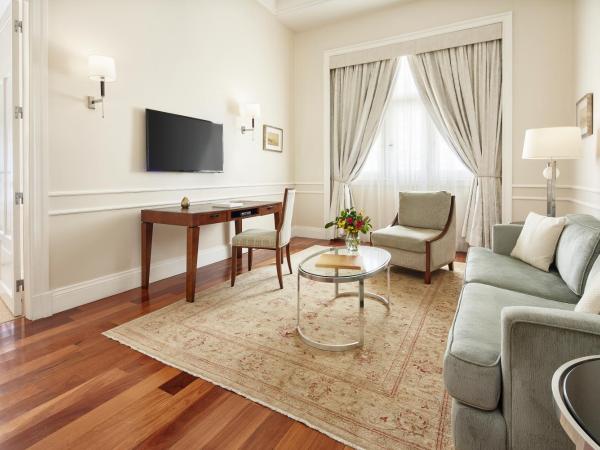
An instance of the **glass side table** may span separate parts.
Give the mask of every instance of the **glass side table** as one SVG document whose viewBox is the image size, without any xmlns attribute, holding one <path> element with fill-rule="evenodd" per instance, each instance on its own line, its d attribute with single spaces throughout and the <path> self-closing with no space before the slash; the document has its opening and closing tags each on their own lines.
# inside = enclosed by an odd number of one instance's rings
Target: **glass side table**
<svg viewBox="0 0 600 450">
<path fill-rule="evenodd" d="M 600 354 L 576 359 L 563 364 L 554 374 L 552 380 L 552 392 L 555 409 L 561 425 L 578 450 L 600 450 Z"/>
<path fill-rule="evenodd" d="M 359 253 L 362 258 L 363 268 L 359 270 L 355 269 L 329 268 L 317 267 L 315 263 L 320 255 L 327 253 L 343 255 L 349 254 L 344 247 L 335 247 L 320 251 L 310 256 L 301 262 L 298 268 L 297 316 L 297 331 L 303 342 L 318 349 L 330 351 L 343 351 L 361 347 L 364 343 L 364 327 L 365 323 L 364 312 L 364 298 L 374 299 L 384 305 L 389 311 L 390 305 L 390 264 L 391 255 L 385 250 L 376 247 L 360 246 Z M 306 278 L 314 281 L 334 284 L 334 298 L 358 296 L 359 333 L 356 341 L 339 344 L 320 342 L 311 338 L 304 333 L 301 326 L 300 304 L 301 296 L 301 278 Z M 387 271 L 387 298 L 374 293 L 365 292 L 364 280 L 374 276 L 384 270 Z M 346 292 L 340 293 L 338 285 L 342 283 L 349 283 L 358 281 L 358 292 Z"/>
</svg>

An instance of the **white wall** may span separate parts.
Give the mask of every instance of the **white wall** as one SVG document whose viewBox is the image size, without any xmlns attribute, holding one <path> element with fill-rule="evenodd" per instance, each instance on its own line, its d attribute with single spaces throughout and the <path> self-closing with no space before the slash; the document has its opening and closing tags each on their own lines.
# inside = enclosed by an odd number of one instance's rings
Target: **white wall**
<svg viewBox="0 0 600 450">
<path fill-rule="evenodd" d="M 294 88 L 295 166 L 296 181 L 306 183 L 314 194 L 299 199 L 295 216 L 297 226 L 318 228 L 325 222 L 323 214 L 323 187 L 323 56 L 325 51 L 367 41 L 376 40 L 509 11 L 513 12 L 513 182 L 514 187 L 513 219 L 522 218 L 530 209 L 545 213 L 545 185 L 541 173 L 544 162 L 522 161 L 521 155 L 524 133 L 527 128 L 573 124 L 572 15 L 572 0 L 466 0 L 436 1 L 422 0 L 401 5 L 295 35 L 294 69 L 296 80 Z M 572 163 L 561 163 L 561 184 L 572 184 Z M 559 213 L 570 211 L 573 206 L 567 202 L 560 202 L 558 206 Z"/>
<path fill-rule="evenodd" d="M 291 119 L 292 67 L 293 35 L 255 0 L 126 0 L 81 1 L 77 0 L 52 0 L 49 4 L 50 279 L 56 311 L 139 285 L 139 212 L 143 205 L 178 202 L 184 194 L 194 201 L 225 197 L 280 198 L 285 185 L 293 180 L 293 147 Z M 224 124 L 225 169 L 223 174 L 145 173 L 144 107 L 206 119 Z M 178 227 L 155 226 L 152 279 L 184 272 L 185 230 Z M 261 103 L 263 122 L 284 128 L 284 153 L 262 151 L 261 133 L 241 135 L 237 109 L 239 101 Z M 116 58 L 117 82 L 107 84 L 106 117 L 102 120 L 100 112 L 86 109 L 85 96 L 98 94 L 99 86 L 87 78 L 87 58 L 88 54 L 105 54 Z M 228 257 L 229 225 L 213 225 L 201 228 L 199 266 Z M 272 226 L 272 218 L 254 219 Z"/>
<path fill-rule="evenodd" d="M 600 216 L 600 78 L 600 59 L 599 55 L 600 35 L 600 2 L 596 0 L 575 0 L 574 21 L 575 88 L 573 104 L 584 95 L 588 93 L 593 93 L 595 103 L 593 120 L 594 134 L 583 139 L 583 158 L 576 162 L 573 184 L 580 188 L 573 190 L 573 196 L 577 201 L 576 205 L 577 211 L 589 213 Z"/>
</svg>

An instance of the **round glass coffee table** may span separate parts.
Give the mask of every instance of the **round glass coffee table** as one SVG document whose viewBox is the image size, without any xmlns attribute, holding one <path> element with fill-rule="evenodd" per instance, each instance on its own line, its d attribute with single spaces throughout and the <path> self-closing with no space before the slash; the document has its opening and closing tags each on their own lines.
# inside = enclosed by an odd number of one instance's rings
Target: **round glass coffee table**
<svg viewBox="0 0 600 450">
<path fill-rule="evenodd" d="M 302 341 L 311 346 L 322 350 L 335 351 L 344 351 L 360 347 L 364 344 L 364 327 L 365 323 L 364 312 L 364 299 L 369 298 L 384 304 L 389 311 L 390 305 L 390 253 L 380 248 L 367 246 L 361 246 L 358 253 L 362 259 L 362 269 L 329 268 L 315 266 L 320 255 L 327 253 L 341 255 L 351 254 L 343 247 L 333 247 L 318 252 L 310 256 L 301 262 L 298 268 L 297 313 L 297 331 Z M 311 338 L 304 333 L 301 326 L 300 302 L 301 298 L 301 278 L 306 278 L 314 281 L 334 284 L 334 298 L 347 297 L 358 297 L 358 309 L 359 327 L 358 340 L 341 344 L 320 342 Z M 385 270 L 387 271 L 387 298 L 374 293 L 365 292 L 364 280 L 374 276 Z M 358 282 L 358 292 L 339 292 L 339 283 Z"/>
</svg>

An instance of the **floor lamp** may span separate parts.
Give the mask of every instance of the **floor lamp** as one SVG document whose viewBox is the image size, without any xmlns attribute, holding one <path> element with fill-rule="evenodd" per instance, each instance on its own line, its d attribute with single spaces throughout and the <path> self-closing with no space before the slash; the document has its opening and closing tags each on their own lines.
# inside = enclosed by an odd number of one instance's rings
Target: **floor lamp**
<svg viewBox="0 0 600 450">
<path fill-rule="evenodd" d="M 556 127 L 548 128 L 530 129 L 526 130 L 522 159 L 543 159 L 548 161 L 543 173 L 547 181 L 547 215 L 551 217 L 556 217 L 556 180 L 559 174 L 556 164 L 557 160 L 562 159 L 577 159 L 581 158 L 581 131 L 579 127 Z"/>
</svg>

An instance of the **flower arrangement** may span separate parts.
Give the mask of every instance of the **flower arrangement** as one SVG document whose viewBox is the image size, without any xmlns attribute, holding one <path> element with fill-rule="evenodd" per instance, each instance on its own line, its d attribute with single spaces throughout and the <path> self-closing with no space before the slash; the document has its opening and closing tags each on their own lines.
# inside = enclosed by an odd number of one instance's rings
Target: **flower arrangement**
<svg viewBox="0 0 600 450">
<path fill-rule="evenodd" d="M 372 228 L 370 216 L 365 216 L 363 212 L 357 212 L 353 206 L 352 208 L 341 210 L 340 215 L 330 222 L 325 225 L 325 228 L 329 228 L 335 225 L 340 229 L 342 229 L 347 233 L 351 234 L 358 233 L 368 233 Z"/>
</svg>

